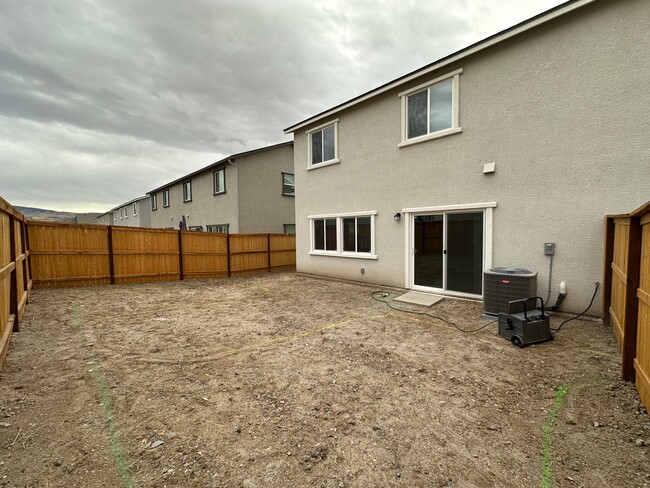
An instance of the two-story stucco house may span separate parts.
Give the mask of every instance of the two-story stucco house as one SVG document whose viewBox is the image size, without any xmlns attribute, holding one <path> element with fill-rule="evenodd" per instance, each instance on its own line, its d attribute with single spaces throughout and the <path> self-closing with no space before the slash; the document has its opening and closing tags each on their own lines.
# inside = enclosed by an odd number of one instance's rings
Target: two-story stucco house
<svg viewBox="0 0 650 488">
<path fill-rule="evenodd" d="M 294 135 L 295 179 L 300 191 L 296 196 L 297 270 L 301 272 L 388 285 L 429 292 L 479 298 L 483 297 L 483 271 L 498 266 L 522 267 L 538 273 L 538 294 L 545 298 L 550 274 L 553 301 L 560 281 L 566 282 L 568 293 L 561 310 L 583 311 L 603 274 L 603 223 L 605 214 L 625 213 L 650 199 L 650 29 L 650 2 L 646 0 L 573 0 L 285 129 Z"/>
<path fill-rule="evenodd" d="M 110 222 L 104 222 L 105 214 L 97 218 L 102 220 L 97 223 L 106 223 L 110 225 L 134 227 L 151 227 L 151 210 L 149 206 L 149 197 L 145 195 L 119 205 L 113 208 L 108 213 L 111 217 Z"/>
<path fill-rule="evenodd" d="M 295 192 L 293 168 L 293 141 L 274 145 L 232 155 L 148 192 L 150 202 L 152 226 L 162 228 L 178 228 L 183 219 L 188 229 L 225 233 L 295 233 Z"/>
</svg>

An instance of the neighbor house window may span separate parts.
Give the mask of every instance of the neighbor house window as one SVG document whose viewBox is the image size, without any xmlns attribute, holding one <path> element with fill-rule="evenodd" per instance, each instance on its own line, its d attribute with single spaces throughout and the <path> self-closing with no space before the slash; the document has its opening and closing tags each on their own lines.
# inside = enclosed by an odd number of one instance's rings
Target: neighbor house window
<svg viewBox="0 0 650 488">
<path fill-rule="evenodd" d="M 162 193 L 163 207 L 169 207 L 170 203 L 170 200 L 169 189 L 165 189 Z"/>
<path fill-rule="evenodd" d="M 214 172 L 213 176 L 214 184 L 214 195 L 225 193 L 226 189 L 225 184 L 225 168 L 222 168 Z"/>
<path fill-rule="evenodd" d="M 120 219 L 123 219 L 124 217 L 124 211 L 123 213 L 124 208 L 122 208 L 124 207 L 120 208 Z"/>
<path fill-rule="evenodd" d="M 157 210 L 157 196 L 156 194 L 152 194 L 151 197 L 151 207 L 153 211 Z"/>
<path fill-rule="evenodd" d="M 285 234 L 295 234 L 295 224 L 283 224 L 283 229 Z"/>
<path fill-rule="evenodd" d="M 137 216 L 137 203 L 133 203 L 133 215 L 136 216 Z"/>
<path fill-rule="evenodd" d="M 186 181 L 188 182 L 183 183 L 183 201 L 186 202 L 190 202 L 192 199 L 192 194 L 191 181 Z"/>
<path fill-rule="evenodd" d="M 337 133 L 338 119 L 325 125 L 318 127 L 307 132 L 309 140 L 308 148 L 309 156 L 309 166 L 327 165 L 331 164 L 338 163 Z"/>
<path fill-rule="evenodd" d="M 128 218 L 128 207 L 125 206 L 124 209 L 124 217 L 127 218 Z"/>
<path fill-rule="evenodd" d="M 295 191 L 294 174 L 286 173 L 282 172 L 282 195 L 291 196 L 295 196 Z"/>
<path fill-rule="evenodd" d="M 310 217 L 311 225 L 311 254 L 319 254 L 346 257 L 356 257 L 372 259 L 378 258 L 374 252 L 374 221 L 376 212 L 362 212 L 360 213 L 340 214 Z"/>
<path fill-rule="evenodd" d="M 117 221 L 118 220 L 117 215 L 117 211 L 114 211 L 113 213 L 114 221 Z"/>
<path fill-rule="evenodd" d="M 399 94 L 402 99 L 402 146 L 463 131 L 459 126 L 458 107 L 458 95 L 459 77 L 463 70 L 458 70 Z"/>
<path fill-rule="evenodd" d="M 229 224 L 218 224 L 214 225 L 207 225 L 207 232 L 219 233 L 223 233 L 227 234 L 229 231 Z"/>
</svg>

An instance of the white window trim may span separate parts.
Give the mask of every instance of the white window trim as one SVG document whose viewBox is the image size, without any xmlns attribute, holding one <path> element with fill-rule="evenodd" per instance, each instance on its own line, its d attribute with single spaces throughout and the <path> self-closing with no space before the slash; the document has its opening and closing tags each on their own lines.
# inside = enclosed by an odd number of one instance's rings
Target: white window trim
<svg viewBox="0 0 650 488">
<path fill-rule="evenodd" d="M 151 194 L 151 200 L 150 204 L 151 208 L 152 211 L 156 211 L 158 209 L 157 202 L 157 194 L 153 193 L 155 194 Z"/>
<path fill-rule="evenodd" d="M 225 166 L 221 168 L 214 171 L 213 172 L 212 181 L 213 179 L 213 196 L 220 195 L 226 193 L 226 179 L 225 170 L 226 170 Z M 217 175 L 221 172 L 223 172 L 223 189 L 217 191 Z"/>
<path fill-rule="evenodd" d="M 162 204 L 163 208 L 168 208 L 170 205 L 170 191 L 168 187 L 167 189 L 163 190 L 162 193 Z M 166 202 L 164 201 L 167 200 Z"/>
<path fill-rule="evenodd" d="M 468 210 L 484 210 L 484 257 L 483 266 L 485 270 L 492 268 L 493 252 L 493 209 L 497 207 L 497 202 L 484 202 L 482 203 L 446 205 L 410 208 L 406 208 L 402 209 L 405 231 L 405 288 L 410 290 L 412 282 L 411 261 L 412 255 L 410 251 L 412 249 L 411 234 L 411 216 L 419 214 L 427 214 L 437 212 L 448 212 Z M 476 295 L 465 294 L 447 291 L 445 294 L 455 296 L 459 296 L 476 297 Z"/>
<path fill-rule="evenodd" d="M 340 163 L 338 148 L 338 128 L 339 118 L 332 120 L 304 132 L 307 136 L 308 155 L 307 162 L 307 170 L 309 171 L 315 169 Z M 311 164 L 312 158 L 312 149 L 311 134 L 321 130 L 332 125 L 334 126 L 334 159 L 315 164 Z"/>
<path fill-rule="evenodd" d="M 192 202 L 192 180 L 190 180 L 182 183 L 183 203 L 187 203 Z M 188 196 L 188 192 L 186 192 L 186 186 L 186 185 L 190 185 L 187 188 L 189 188 L 189 198 L 187 198 Z"/>
<path fill-rule="evenodd" d="M 462 128 L 459 123 L 459 79 L 464 69 L 461 68 L 400 93 L 398 95 L 401 100 L 401 141 L 398 145 L 399 148 L 443 137 L 462 132 Z M 431 133 L 409 139 L 407 132 L 408 112 L 407 98 L 411 95 L 429 88 L 451 78 L 452 80 L 452 127 Z"/>
<path fill-rule="evenodd" d="M 133 216 L 137 216 L 138 215 L 137 212 L 137 203 L 133 203 Z"/>
<path fill-rule="evenodd" d="M 365 212 L 356 212 L 329 214 L 313 215 L 308 216 L 310 231 L 310 255 L 321 256 L 327 256 L 362 259 L 377 260 L 378 258 L 375 251 L 375 223 L 377 211 L 367 211 Z M 371 246 L 370 253 L 343 251 L 342 219 L 351 217 L 370 217 L 371 221 Z M 315 239 L 313 221 L 322 219 L 336 219 L 337 251 L 314 250 Z"/>
</svg>

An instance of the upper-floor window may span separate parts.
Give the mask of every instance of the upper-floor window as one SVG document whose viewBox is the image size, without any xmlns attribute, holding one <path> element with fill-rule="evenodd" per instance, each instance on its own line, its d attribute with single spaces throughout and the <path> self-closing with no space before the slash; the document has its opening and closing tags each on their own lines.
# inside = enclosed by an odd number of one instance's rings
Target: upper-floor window
<svg viewBox="0 0 650 488">
<path fill-rule="evenodd" d="M 338 155 L 338 137 L 337 133 L 338 119 L 306 132 L 309 139 L 308 147 L 309 167 L 314 167 L 323 166 L 339 162 Z"/>
<path fill-rule="evenodd" d="M 459 125 L 458 106 L 458 95 L 459 77 L 463 70 L 456 71 L 435 79 L 399 94 L 402 99 L 402 140 L 400 146 L 448 135 L 462 131 Z"/>
<path fill-rule="evenodd" d="M 133 215 L 136 216 L 137 216 L 137 203 L 133 203 Z"/>
<path fill-rule="evenodd" d="M 117 221 L 118 220 L 117 215 L 117 211 L 114 211 L 113 213 L 114 221 Z"/>
<path fill-rule="evenodd" d="M 153 211 L 157 210 L 157 193 L 156 195 L 155 193 L 151 195 L 151 208 Z"/>
<path fill-rule="evenodd" d="M 192 199 L 192 192 L 191 181 L 188 181 L 183 183 L 183 201 L 186 202 L 190 202 Z"/>
<path fill-rule="evenodd" d="M 295 196 L 295 191 L 294 174 L 286 173 L 282 172 L 282 195 Z"/>
<path fill-rule="evenodd" d="M 124 208 L 122 208 L 124 207 L 120 208 L 120 219 L 123 219 L 124 217 Z"/>
<path fill-rule="evenodd" d="M 124 217 L 127 218 L 128 218 L 128 206 L 125 206 L 124 209 Z"/>
<path fill-rule="evenodd" d="M 226 189 L 225 182 L 225 168 L 221 168 L 213 173 L 214 187 L 214 195 L 225 193 Z"/>
<path fill-rule="evenodd" d="M 165 189 L 162 193 L 163 205 L 165 208 L 170 206 L 170 200 L 169 189 Z"/>
</svg>

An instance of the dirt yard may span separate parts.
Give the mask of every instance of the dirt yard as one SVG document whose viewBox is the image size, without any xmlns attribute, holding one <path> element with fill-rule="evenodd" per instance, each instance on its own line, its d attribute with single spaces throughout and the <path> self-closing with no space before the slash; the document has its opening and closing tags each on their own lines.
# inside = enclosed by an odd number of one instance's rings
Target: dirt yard
<svg viewBox="0 0 650 488">
<path fill-rule="evenodd" d="M 633 385 L 619 381 L 620 360 L 612 332 L 598 321 L 578 320 L 565 325 L 555 341 L 520 349 L 496 335 L 496 323 L 474 334 L 462 333 L 433 318 L 394 311 L 372 297 L 368 286 L 302 277 L 290 273 L 240 279 L 34 291 L 20 333 L 14 335 L 5 369 L 0 375 L 0 486 L 35 487 L 473 487 L 641 487 L 650 485 L 650 418 L 640 404 Z M 446 298 L 428 310 L 465 328 L 481 326 L 481 303 Z"/>
</svg>

